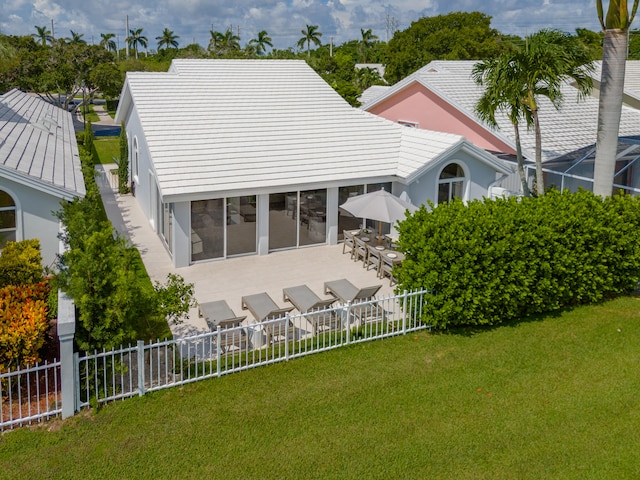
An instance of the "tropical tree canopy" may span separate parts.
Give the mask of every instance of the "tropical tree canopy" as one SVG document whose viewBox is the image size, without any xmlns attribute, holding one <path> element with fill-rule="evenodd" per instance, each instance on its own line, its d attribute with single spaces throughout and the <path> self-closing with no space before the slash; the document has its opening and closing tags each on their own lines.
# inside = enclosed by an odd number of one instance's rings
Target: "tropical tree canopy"
<svg viewBox="0 0 640 480">
<path fill-rule="evenodd" d="M 491 17 L 481 12 L 456 12 L 448 14 L 421 18 L 405 30 L 396 32 L 388 44 L 388 59 L 385 72 L 385 77 L 389 83 L 394 83 L 407 76 L 433 60 L 467 60 L 491 58 L 504 50 L 511 48 L 511 43 L 503 40 L 506 38 L 490 26 Z"/>
<path fill-rule="evenodd" d="M 116 43 L 113 39 L 116 35 L 112 33 L 101 33 L 101 38 L 100 45 L 108 51 L 115 52 L 117 51 L 117 47 Z"/>
<path fill-rule="evenodd" d="M 87 43 L 82 37 L 85 35 L 72 31 L 74 30 L 70 30 L 71 36 L 71 37 L 67 39 L 69 43 L 74 44 L 85 44 Z"/>
<path fill-rule="evenodd" d="M 158 49 L 160 49 L 164 46 L 167 48 L 178 48 L 179 43 L 177 39 L 181 38 L 172 31 L 167 28 L 165 28 L 162 33 L 162 35 L 156 37 Z"/>
<path fill-rule="evenodd" d="M 53 42 L 53 37 L 50 30 L 45 26 L 39 27 L 41 26 L 35 26 L 37 32 L 34 34 L 32 34 L 43 46 Z"/>
<path fill-rule="evenodd" d="M 268 34 L 266 30 L 261 30 L 258 34 L 257 38 L 249 41 L 249 45 L 253 46 L 255 49 L 255 51 L 258 56 L 263 55 L 266 51 L 266 46 L 273 48 L 272 39 Z"/>
<path fill-rule="evenodd" d="M 128 42 L 130 48 L 134 49 L 136 58 L 138 58 L 138 47 L 140 46 L 147 49 L 148 41 L 147 37 L 142 35 L 143 28 L 136 29 L 131 29 L 129 37 L 125 40 Z"/>
<path fill-rule="evenodd" d="M 306 29 L 301 30 L 303 37 L 298 40 L 297 45 L 300 48 L 304 48 L 306 43 L 307 55 L 310 56 L 310 47 L 311 43 L 317 46 L 321 45 L 320 37 L 322 37 L 322 33 L 318 31 L 319 25 L 306 25 Z"/>
</svg>

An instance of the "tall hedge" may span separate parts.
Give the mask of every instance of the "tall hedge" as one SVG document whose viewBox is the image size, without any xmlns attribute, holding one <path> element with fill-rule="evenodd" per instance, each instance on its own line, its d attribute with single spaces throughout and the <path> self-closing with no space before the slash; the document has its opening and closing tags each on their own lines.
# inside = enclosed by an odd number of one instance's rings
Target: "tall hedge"
<svg viewBox="0 0 640 480">
<path fill-rule="evenodd" d="M 586 191 L 574 193 L 552 191 L 541 197 L 473 201 L 466 204 L 456 201 L 429 209 L 424 207 L 400 224 L 400 248 L 406 252 L 406 259 L 396 272 L 399 290 L 427 288 L 430 292 L 423 308 L 427 321 L 440 328 L 457 325 L 491 325 L 533 314 L 549 312 L 568 306 L 595 302 L 629 292 L 636 288 L 640 279 L 640 198 L 623 195 L 602 199 Z"/>
</svg>

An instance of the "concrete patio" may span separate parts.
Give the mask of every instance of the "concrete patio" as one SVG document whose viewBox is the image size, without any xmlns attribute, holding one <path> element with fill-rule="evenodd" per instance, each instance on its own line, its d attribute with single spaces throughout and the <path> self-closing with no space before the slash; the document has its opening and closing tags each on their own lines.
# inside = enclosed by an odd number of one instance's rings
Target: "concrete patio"
<svg viewBox="0 0 640 480">
<path fill-rule="evenodd" d="M 241 309 L 241 297 L 265 291 L 281 306 L 290 305 L 282 300 L 282 288 L 303 284 L 307 285 L 322 298 L 326 298 L 323 291 L 323 282 L 345 278 L 358 287 L 382 284 L 379 295 L 392 294 L 393 288 L 389 286 L 389 280 L 377 278 L 375 269 L 366 270 L 361 262 L 352 262 L 347 254 L 342 253 L 343 245 L 323 245 L 270 253 L 262 256 L 254 255 L 204 262 L 181 268 L 174 268 L 168 252 L 159 236 L 153 231 L 136 200 L 131 194 L 119 195 L 109 181 L 110 170 L 117 168 L 115 164 L 98 166 L 99 171 L 98 182 L 108 216 L 116 229 L 138 247 L 148 273 L 153 281 L 164 282 L 169 273 L 179 274 L 189 283 L 194 283 L 196 300 L 202 303 L 217 300 L 225 300 L 238 316 L 248 314 L 247 320 L 252 321 L 251 315 Z M 198 316 L 198 309 L 191 309 L 188 320 L 179 325 L 170 325 L 174 336 L 187 336 L 209 331 L 206 321 Z"/>
</svg>

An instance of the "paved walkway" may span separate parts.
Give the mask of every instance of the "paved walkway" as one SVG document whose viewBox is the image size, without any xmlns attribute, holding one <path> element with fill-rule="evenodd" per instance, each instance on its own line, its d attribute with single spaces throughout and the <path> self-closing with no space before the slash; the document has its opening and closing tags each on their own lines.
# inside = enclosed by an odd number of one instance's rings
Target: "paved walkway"
<svg viewBox="0 0 640 480">
<path fill-rule="evenodd" d="M 196 301 L 203 302 L 226 300 L 236 315 L 244 315 L 241 309 L 241 297 L 255 293 L 266 292 L 281 306 L 289 305 L 282 300 L 282 288 L 305 284 L 324 299 L 323 284 L 327 281 L 346 278 L 359 287 L 381 284 L 380 295 L 392 294 L 388 279 L 382 280 L 377 278 L 375 270 L 366 270 L 361 262 L 352 262 L 347 254 L 342 254 L 342 245 L 310 247 L 271 253 L 263 256 L 255 255 L 199 263 L 188 267 L 174 268 L 169 254 L 159 236 L 155 233 L 132 195 L 119 195 L 109 183 L 109 171 L 117 166 L 113 165 L 98 166 L 105 172 L 98 177 L 98 181 L 107 213 L 115 228 L 138 247 L 148 273 L 153 281 L 165 282 L 168 273 L 176 273 L 182 276 L 186 282 L 195 284 Z M 197 309 L 192 309 L 188 320 L 181 325 L 170 326 L 174 336 L 184 336 L 209 331 L 206 322 L 198 316 Z"/>
</svg>

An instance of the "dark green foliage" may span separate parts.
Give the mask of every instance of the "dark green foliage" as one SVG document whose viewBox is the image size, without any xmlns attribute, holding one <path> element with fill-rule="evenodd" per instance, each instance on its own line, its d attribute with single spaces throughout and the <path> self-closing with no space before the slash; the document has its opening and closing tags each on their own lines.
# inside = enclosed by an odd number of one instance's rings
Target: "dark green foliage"
<svg viewBox="0 0 640 480">
<path fill-rule="evenodd" d="M 151 331 L 137 332 L 136 328 L 148 330 L 151 325 L 156 325 L 155 316 L 169 314 L 172 321 L 179 320 L 192 303 L 193 286 L 184 284 L 181 277 L 170 278 L 168 285 L 152 287 L 141 263 L 138 252 L 124 239 L 117 235 L 108 221 L 96 182 L 93 158 L 84 148 L 80 148 L 83 172 L 87 193 L 85 198 L 65 203 L 57 214 L 66 229 L 63 238 L 69 248 L 60 258 L 60 272 L 58 279 L 60 286 L 75 302 L 78 312 L 76 341 L 81 350 L 87 350 L 114 347 L 127 342 L 137 340 L 138 335 L 152 335 Z M 167 297 L 172 294 L 178 297 L 168 302 Z M 85 142 L 92 137 L 89 133 L 85 138 Z"/>
<path fill-rule="evenodd" d="M 40 249 L 40 244 L 38 239 L 29 239 L 16 242 L 8 242 L 3 248 L 0 257 L 0 288 L 10 285 L 18 286 L 38 283 L 43 280 L 43 270 Z"/>
<path fill-rule="evenodd" d="M 431 294 L 423 307 L 428 321 L 440 328 L 457 325 L 491 325 L 539 313 L 555 311 L 564 307 L 597 302 L 629 292 L 636 288 L 640 279 L 640 199 L 622 195 L 602 200 L 589 192 L 565 193 L 550 191 L 544 197 L 474 201 L 465 205 L 459 201 L 441 205 L 430 212 L 424 207 L 400 225 L 400 248 L 406 252 L 406 259 L 396 273 L 400 289 L 429 289 Z"/>
<path fill-rule="evenodd" d="M 491 57 L 510 47 L 510 43 L 505 40 L 497 30 L 490 28 L 491 17 L 479 12 L 454 12 L 448 14 L 431 17 L 424 17 L 412 23 L 410 27 L 403 31 L 396 32 L 388 44 L 388 56 L 385 77 L 391 83 L 395 83 L 433 60 L 457 60 L 480 59 Z"/>
<path fill-rule="evenodd" d="M 122 121 L 120 137 L 120 155 L 118 165 L 118 171 L 119 193 L 124 194 L 128 193 L 129 189 L 128 183 L 129 177 L 128 164 L 129 166 L 128 153 L 128 141 L 124 123 Z"/>
<path fill-rule="evenodd" d="M 157 307 L 159 311 L 169 322 L 174 324 L 181 323 L 188 313 L 190 308 L 195 308 L 197 305 L 194 298 L 194 284 L 185 284 L 184 280 L 181 276 L 174 274 L 167 275 L 167 284 L 163 285 L 158 282 L 153 283 L 156 297 Z"/>
</svg>

